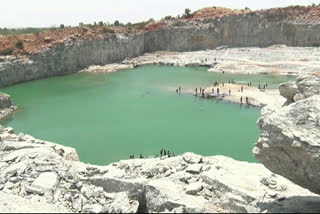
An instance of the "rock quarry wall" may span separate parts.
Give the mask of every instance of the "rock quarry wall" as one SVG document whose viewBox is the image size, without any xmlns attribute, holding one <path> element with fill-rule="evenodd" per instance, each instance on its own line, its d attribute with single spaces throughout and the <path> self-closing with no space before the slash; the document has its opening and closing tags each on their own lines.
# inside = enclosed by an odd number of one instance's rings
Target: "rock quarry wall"
<svg viewBox="0 0 320 214">
<path fill-rule="evenodd" d="M 193 23 L 179 22 L 172 23 L 172 27 L 167 28 L 156 31 L 152 31 L 145 33 L 145 45 L 144 52 L 152 52 L 161 50 L 170 51 L 191 51 L 209 49 L 213 49 L 219 46 L 240 47 L 247 47 L 251 46 L 260 47 L 264 47 L 276 44 L 284 44 L 290 46 L 320 46 L 320 24 L 299 24 L 289 23 L 273 20 L 268 20 L 264 17 L 260 17 L 256 14 L 247 14 L 245 15 L 235 15 L 223 17 L 220 19 L 212 19 L 200 24 L 196 22 Z"/>
<path fill-rule="evenodd" d="M 158 30 L 149 31 L 135 35 L 126 36 L 118 34 L 114 35 L 109 38 L 102 38 L 98 40 L 78 41 L 71 41 L 29 56 L 27 61 L 23 60 L 0 60 L 0 87 L 6 86 L 21 82 L 53 76 L 69 74 L 77 72 L 92 65 L 103 65 L 121 61 L 127 58 L 135 57 L 147 52 L 164 51 L 193 51 L 198 50 L 213 49 L 219 46 L 239 47 L 240 46 L 254 46 L 263 47 L 275 44 L 284 44 L 290 46 L 320 46 L 320 24 L 296 24 L 282 21 L 278 14 L 274 17 L 261 17 L 255 13 L 242 15 L 233 15 L 200 21 L 192 20 L 180 20 L 168 21 L 167 26 Z"/>
<path fill-rule="evenodd" d="M 79 41 L 70 41 L 72 42 L 62 44 L 54 48 L 48 50 L 44 50 L 39 53 L 30 56 L 28 62 L 21 61 L 17 60 L 13 61 L 0 62 L 0 87 L 6 86 L 21 82 L 44 78 L 48 77 L 68 74 L 77 72 L 92 65 L 103 65 L 115 62 L 119 62 L 127 57 L 133 57 L 141 55 L 144 50 L 144 35 L 137 35 L 128 37 L 120 35 L 115 35 L 110 38 L 97 40 Z"/>
</svg>

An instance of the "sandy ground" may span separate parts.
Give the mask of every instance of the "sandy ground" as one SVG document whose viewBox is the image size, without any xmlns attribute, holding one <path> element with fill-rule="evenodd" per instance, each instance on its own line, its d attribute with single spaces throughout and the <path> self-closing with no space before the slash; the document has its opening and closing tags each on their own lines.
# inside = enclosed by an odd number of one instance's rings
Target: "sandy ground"
<svg viewBox="0 0 320 214">
<path fill-rule="evenodd" d="M 214 88 L 214 94 L 217 94 L 217 88 L 219 88 L 220 94 L 219 98 L 210 98 L 213 99 L 221 99 L 230 101 L 241 104 L 240 100 L 242 96 L 242 101 L 243 105 L 248 105 L 246 102 L 246 97 L 248 97 L 251 106 L 262 107 L 266 105 L 282 106 L 286 99 L 281 96 L 278 89 L 271 89 L 261 90 L 255 87 L 249 87 L 244 85 L 232 84 L 228 84 L 221 85 L 213 87 L 212 86 L 205 88 L 205 94 L 204 98 L 207 99 L 206 95 L 212 93 L 212 88 Z M 195 93 L 194 89 L 181 89 L 181 93 L 191 94 L 194 95 Z M 201 95 L 198 88 L 198 96 L 201 97 Z M 243 92 L 241 92 L 241 87 L 243 87 Z M 229 96 L 229 88 L 231 92 Z"/>
</svg>

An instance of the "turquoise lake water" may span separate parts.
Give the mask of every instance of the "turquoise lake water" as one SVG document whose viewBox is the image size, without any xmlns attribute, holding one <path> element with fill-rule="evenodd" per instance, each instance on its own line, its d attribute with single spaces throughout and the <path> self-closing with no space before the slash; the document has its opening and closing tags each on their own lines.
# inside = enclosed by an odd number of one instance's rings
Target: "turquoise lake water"
<svg viewBox="0 0 320 214">
<path fill-rule="evenodd" d="M 177 87 L 187 88 L 206 87 L 211 85 L 214 81 L 225 82 L 232 79 L 238 81 L 250 81 L 254 84 L 268 82 L 268 88 L 276 88 L 279 83 L 293 79 L 289 77 L 280 77 L 264 75 L 240 75 L 215 73 L 207 72 L 207 68 L 201 67 L 185 67 L 151 66 L 139 67 L 128 71 L 106 74 L 94 74 L 82 73 L 28 82 L 2 89 L 1 91 L 10 94 L 14 101 L 21 109 L 2 124 L 13 127 L 17 133 L 21 132 L 29 134 L 39 138 L 76 148 L 81 160 L 87 163 L 102 165 L 128 158 L 133 154 L 137 157 L 140 153 L 146 157 L 159 154 L 160 149 L 165 149 L 180 154 L 187 152 L 192 152 L 204 155 L 226 155 L 238 160 L 255 162 L 252 152 L 252 148 L 260 133 L 256 123 L 260 115 L 260 109 L 219 101 L 199 98 L 184 94 L 179 95 L 174 92 Z"/>
</svg>

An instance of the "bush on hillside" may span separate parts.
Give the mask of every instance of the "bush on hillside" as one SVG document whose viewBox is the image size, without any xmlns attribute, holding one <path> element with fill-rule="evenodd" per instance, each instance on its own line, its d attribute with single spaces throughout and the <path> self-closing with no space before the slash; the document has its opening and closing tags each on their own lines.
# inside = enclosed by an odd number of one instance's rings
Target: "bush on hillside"
<svg viewBox="0 0 320 214">
<path fill-rule="evenodd" d="M 103 32 L 106 33 L 115 33 L 115 31 L 109 28 L 105 27 L 104 29 L 103 27 Z"/>
<path fill-rule="evenodd" d="M 23 49 L 23 41 L 19 40 L 15 45 L 15 47 L 19 49 Z"/>
</svg>

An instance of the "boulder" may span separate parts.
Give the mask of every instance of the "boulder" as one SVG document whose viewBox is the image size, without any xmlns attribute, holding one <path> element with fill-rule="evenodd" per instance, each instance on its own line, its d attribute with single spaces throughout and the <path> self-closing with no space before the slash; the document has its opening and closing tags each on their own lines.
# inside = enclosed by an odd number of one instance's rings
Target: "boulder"
<svg viewBox="0 0 320 214">
<path fill-rule="evenodd" d="M 183 207 L 186 212 L 192 212 L 196 213 L 205 212 L 205 204 L 207 203 L 204 198 L 185 194 L 182 186 L 178 184 L 173 182 L 167 178 L 168 179 L 161 179 L 153 180 L 147 183 L 145 187 L 146 212 L 164 212 L 168 211 L 170 212 L 176 208 Z"/>
<path fill-rule="evenodd" d="M 186 172 L 193 174 L 199 174 L 201 171 L 203 166 L 200 164 L 191 164 L 193 165 L 189 165 L 186 170 Z"/>
<path fill-rule="evenodd" d="M 187 152 L 188 153 L 183 154 L 183 156 L 182 156 L 184 161 L 189 164 L 197 164 L 202 162 L 202 156 Z"/>
<path fill-rule="evenodd" d="M 137 201 L 130 201 L 127 193 L 125 192 L 120 192 L 118 193 L 117 193 L 113 202 L 108 208 L 108 211 L 114 213 L 137 213 L 139 205 L 139 202 Z"/>
<path fill-rule="evenodd" d="M 201 192 L 202 186 L 200 182 L 194 182 L 196 183 L 192 183 L 187 186 L 185 191 L 187 195 L 188 194 L 191 195 L 196 195 L 200 190 Z"/>
<path fill-rule="evenodd" d="M 296 85 L 299 91 L 300 92 L 296 94 L 294 98 L 294 102 L 295 101 L 301 100 L 320 93 L 320 74 L 318 73 L 314 73 L 316 74 L 303 75 L 299 76 L 296 81 Z"/>
<path fill-rule="evenodd" d="M 103 207 L 99 204 L 85 204 L 87 205 L 83 206 L 82 211 L 84 213 L 102 213 L 103 209 Z"/>
<path fill-rule="evenodd" d="M 32 188 L 44 193 L 52 194 L 58 184 L 59 180 L 58 179 L 58 175 L 54 172 L 45 172 L 41 174 L 40 174 L 38 178 L 32 183 L 31 188 Z"/>
<path fill-rule="evenodd" d="M 294 98 L 295 96 L 299 91 L 297 85 L 296 86 L 295 82 L 284 82 L 286 83 L 281 83 L 279 86 L 280 95 L 286 98 L 287 100 L 287 104 L 294 102 Z"/>
</svg>

